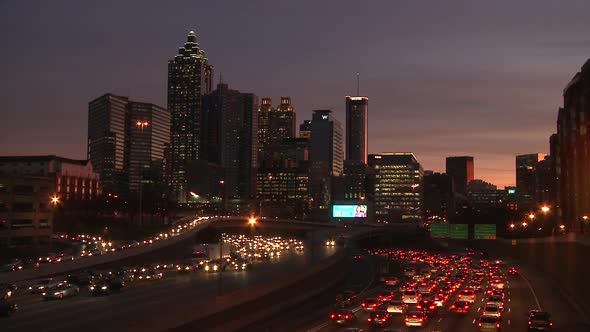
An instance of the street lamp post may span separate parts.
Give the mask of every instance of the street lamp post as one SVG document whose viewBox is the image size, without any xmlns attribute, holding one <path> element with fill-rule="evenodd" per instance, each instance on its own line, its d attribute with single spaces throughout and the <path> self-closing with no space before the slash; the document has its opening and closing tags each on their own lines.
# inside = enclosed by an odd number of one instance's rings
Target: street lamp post
<svg viewBox="0 0 590 332">
<path fill-rule="evenodd" d="M 143 179 L 143 166 L 140 162 L 139 165 L 139 217 L 139 222 L 140 226 L 143 226 L 143 199 L 142 195 Z M 147 121 L 137 121 L 136 124 L 137 127 L 140 128 L 140 132 L 143 139 L 143 132 L 144 128 L 149 126 L 149 122 Z"/>
</svg>

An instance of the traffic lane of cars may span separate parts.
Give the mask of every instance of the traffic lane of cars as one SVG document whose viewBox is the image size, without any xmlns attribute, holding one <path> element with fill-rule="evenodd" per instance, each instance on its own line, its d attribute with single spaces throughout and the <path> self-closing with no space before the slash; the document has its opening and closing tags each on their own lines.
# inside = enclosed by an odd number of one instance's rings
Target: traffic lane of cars
<svg viewBox="0 0 590 332">
<path fill-rule="evenodd" d="M 438 310 L 425 327 L 406 327 L 404 321 L 404 315 L 394 315 L 391 320 L 384 328 L 397 328 L 405 331 L 409 330 L 414 331 L 430 331 L 434 330 L 447 331 L 479 331 L 478 322 L 486 300 L 485 294 L 481 291 L 477 296 L 476 300 L 470 307 L 469 312 L 465 315 L 456 314 L 449 311 L 449 306 L 454 302 L 453 299 L 457 299 L 457 293 Z M 536 308 L 535 302 L 529 288 L 521 278 L 516 276 L 506 278 L 507 286 L 505 289 L 505 301 L 502 324 L 502 331 L 522 331 L 527 329 L 527 314 L 529 310 Z M 371 331 L 381 330 L 366 322 L 369 314 L 360 310 L 356 312 L 357 322 L 351 325 L 352 326 Z M 316 331 L 344 331 L 347 327 L 342 327 L 330 325 Z"/>
<path fill-rule="evenodd" d="M 219 273 L 203 273 L 179 274 L 175 272 L 162 280 L 139 282 L 134 282 L 119 294 L 106 297 L 98 297 L 82 296 L 60 301 L 43 302 L 39 297 L 35 302 L 23 307 L 11 318 L 0 322 L 0 326 L 7 331 L 60 330 L 66 328 L 80 328 L 95 327 L 120 329 L 124 325 L 131 323 L 135 320 L 140 320 L 147 315 L 157 315 L 159 306 L 170 306 L 181 305 L 196 298 L 205 298 L 218 292 Z M 305 257 L 295 255 L 291 257 L 287 255 L 277 263 L 260 263 L 250 271 L 222 273 L 222 292 L 229 292 L 261 282 L 273 279 L 280 275 L 284 275 L 299 269 L 306 263 Z"/>
</svg>

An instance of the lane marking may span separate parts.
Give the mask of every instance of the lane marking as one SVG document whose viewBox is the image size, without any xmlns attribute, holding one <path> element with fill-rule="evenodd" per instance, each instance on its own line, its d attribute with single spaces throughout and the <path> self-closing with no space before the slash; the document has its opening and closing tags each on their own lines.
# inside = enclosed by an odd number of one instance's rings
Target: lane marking
<svg viewBox="0 0 590 332">
<path fill-rule="evenodd" d="M 527 278 L 521 273 L 522 274 L 520 274 L 523 279 L 527 284 L 533 296 L 537 306 L 538 310 L 542 310 L 542 308 L 540 304 L 537 296 L 531 284 Z"/>
<path fill-rule="evenodd" d="M 476 320 L 477 319 L 473 319 L 472 324 L 475 324 Z"/>
</svg>

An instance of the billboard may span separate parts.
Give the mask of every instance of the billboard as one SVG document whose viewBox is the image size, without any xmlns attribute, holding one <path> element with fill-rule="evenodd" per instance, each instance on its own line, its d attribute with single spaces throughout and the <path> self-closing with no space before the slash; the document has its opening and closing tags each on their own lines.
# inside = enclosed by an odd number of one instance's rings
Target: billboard
<svg viewBox="0 0 590 332">
<path fill-rule="evenodd" d="M 334 204 L 332 210 L 333 214 L 332 215 L 333 218 L 367 218 L 367 205 L 362 204 L 344 205 L 338 205 Z"/>
</svg>

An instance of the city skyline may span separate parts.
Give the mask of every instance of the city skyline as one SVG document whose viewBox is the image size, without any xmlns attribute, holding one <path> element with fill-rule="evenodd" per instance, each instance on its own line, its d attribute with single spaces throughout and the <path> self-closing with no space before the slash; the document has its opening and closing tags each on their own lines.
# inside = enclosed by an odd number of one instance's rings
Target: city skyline
<svg viewBox="0 0 590 332">
<path fill-rule="evenodd" d="M 494 4 L 433 4 L 423 13 L 425 21 L 436 21 L 419 29 L 402 16 L 418 12 L 420 5 L 398 4 L 367 6 L 362 11 L 380 18 L 370 22 L 361 17 L 355 26 L 314 31 L 324 20 L 337 23 L 348 22 L 346 12 L 353 4 L 317 4 L 316 14 L 310 15 L 293 5 L 277 4 L 266 8 L 263 1 L 245 9 L 243 4 L 234 6 L 220 18 L 237 21 L 233 24 L 220 26 L 215 3 L 200 15 L 190 10 L 180 13 L 163 5 L 144 5 L 145 20 L 128 27 L 125 18 L 134 6 L 123 5 L 120 12 L 111 13 L 109 5 L 82 9 L 73 2 L 34 5 L 7 2 L 0 4 L 5 44 L 2 65 L 7 77 L 16 77 L 0 83 L 0 97 L 13 115 L 1 128 L 0 153 L 4 155 L 56 154 L 72 158 L 83 158 L 86 154 L 86 109 L 88 100 L 108 92 L 164 106 L 166 102 L 166 64 L 189 30 L 196 29 L 200 43 L 216 68 L 215 84 L 220 72 L 233 88 L 275 98 L 290 95 L 301 120 L 310 119 L 313 109 L 332 109 L 335 118 L 344 124 L 345 106 L 341 98 L 356 91 L 356 71 L 361 73 L 360 95 L 368 95 L 372 102 L 369 126 L 369 153 L 412 150 L 426 170 L 444 171 L 445 156 L 472 155 L 477 160 L 476 177 L 502 186 L 515 184 L 514 158 L 518 154 L 549 151 L 548 136 L 554 131 L 557 109 L 562 99 L 561 92 L 587 56 L 590 46 L 583 35 L 584 23 L 574 19 L 589 6 L 579 1 L 566 8 L 557 4 L 530 7 L 531 3 L 511 4 L 508 13 L 507 1 Z M 283 19 L 295 22 L 305 16 L 309 26 L 281 24 L 271 32 L 259 23 L 240 31 L 245 11 L 259 14 L 286 11 L 292 15 Z M 164 27 L 151 24 L 151 17 L 170 14 L 172 10 L 178 17 Z M 113 29 L 93 22 L 101 11 L 108 11 L 113 17 Z M 259 52 L 246 37 L 267 41 L 276 44 Z M 347 54 L 339 44 L 351 38 L 361 44 Z M 22 22 L 20 12 L 30 11 L 31 22 Z M 32 60 L 37 48 L 43 50 L 45 57 Z M 36 91 L 35 98 L 24 98 L 22 91 Z M 57 21 L 73 12 L 77 12 L 76 19 Z M 525 13 L 530 20 L 525 25 L 517 18 Z M 391 17 L 384 21 L 379 11 L 386 11 Z M 454 24 L 437 17 L 447 15 Z M 29 129 L 28 136 L 17 135 Z M 570 23 L 557 25 L 563 19 Z M 330 61 L 338 54 L 338 61 Z M 300 60 L 303 51 L 306 60 Z"/>
</svg>

